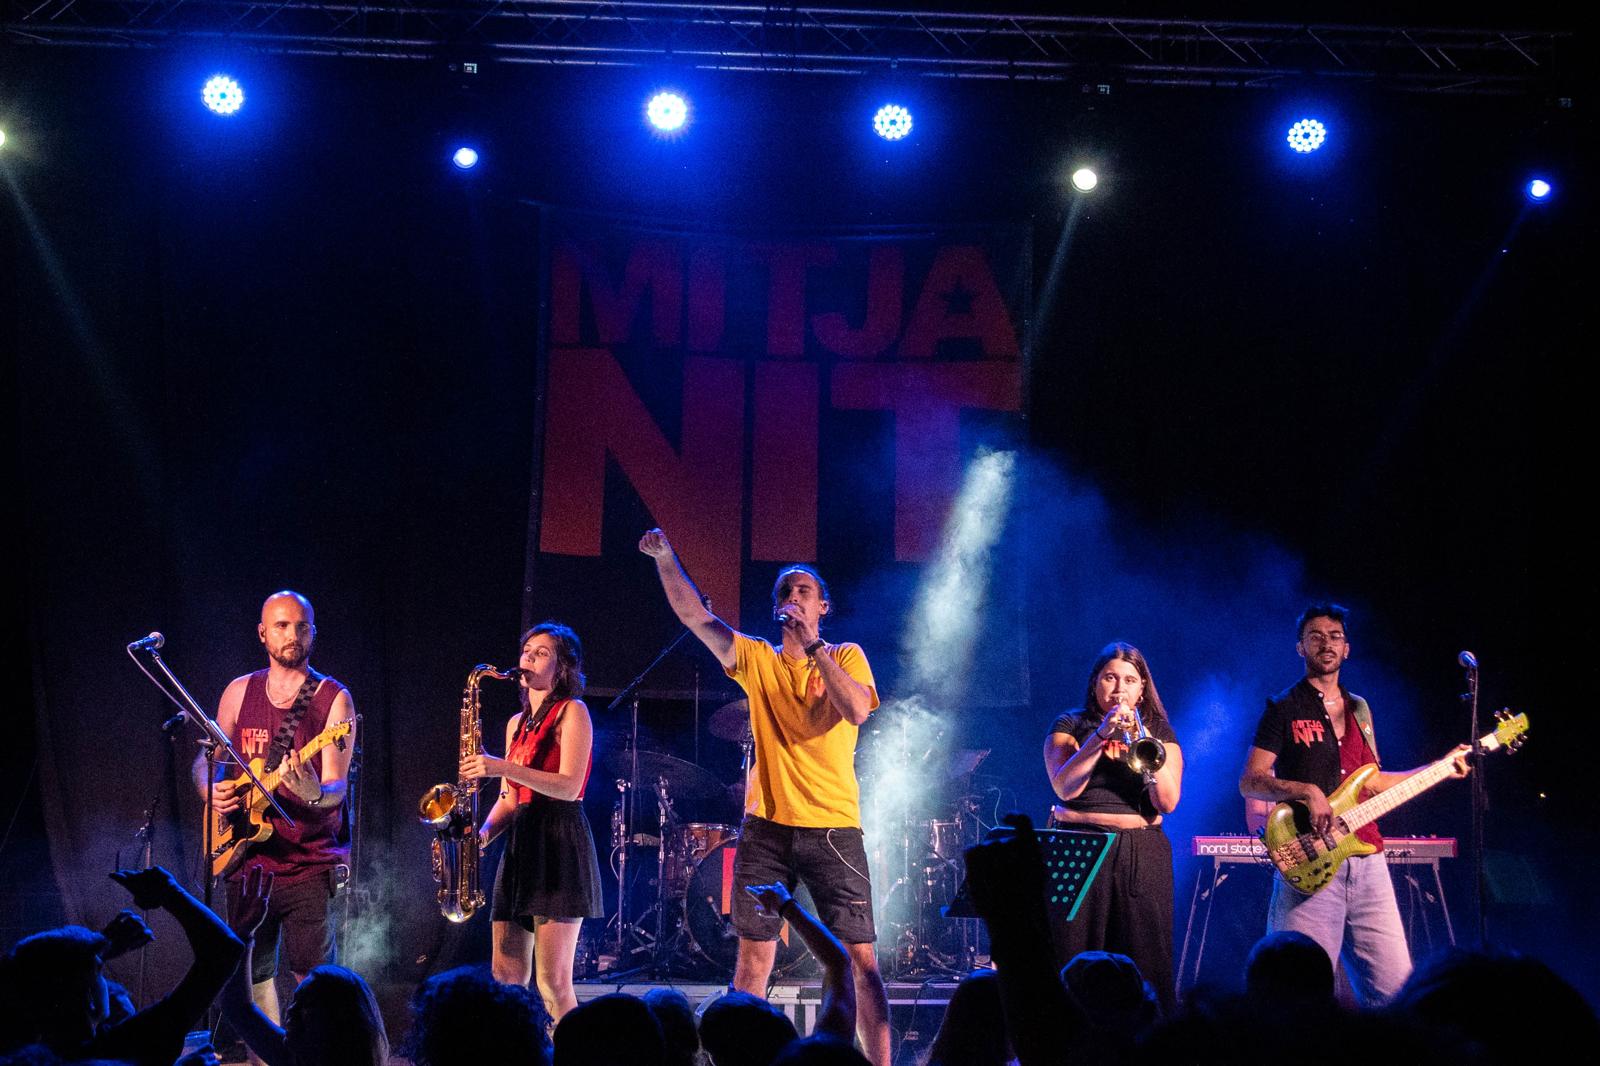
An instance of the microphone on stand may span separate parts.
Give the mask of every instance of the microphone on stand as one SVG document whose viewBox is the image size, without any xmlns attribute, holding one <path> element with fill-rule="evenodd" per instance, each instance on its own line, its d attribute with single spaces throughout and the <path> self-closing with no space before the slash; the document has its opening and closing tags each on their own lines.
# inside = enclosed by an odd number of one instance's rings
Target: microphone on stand
<svg viewBox="0 0 1600 1066">
<path fill-rule="evenodd" d="M 153 632 L 147 636 L 134 641 L 127 645 L 127 651 L 133 652 L 158 649 L 164 646 L 164 636 L 159 632 Z"/>
<path fill-rule="evenodd" d="M 1479 665 L 1475 656 L 1470 651 L 1464 650 L 1458 654 L 1458 663 L 1464 668 L 1468 670 L 1477 670 Z"/>
</svg>

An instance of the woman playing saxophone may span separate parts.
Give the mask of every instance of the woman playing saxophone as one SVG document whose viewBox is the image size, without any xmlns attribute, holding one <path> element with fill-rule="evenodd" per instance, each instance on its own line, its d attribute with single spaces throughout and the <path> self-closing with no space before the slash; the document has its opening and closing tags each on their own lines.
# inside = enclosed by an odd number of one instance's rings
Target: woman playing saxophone
<svg viewBox="0 0 1600 1066">
<path fill-rule="evenodd" d="M 504 983 L 527 985 L 532 976 L 551 1016 L 558 1020 L 576 1005 L 572 974 L 581 919 L 603 916 L 598 861 L 589 825 L 581 804 L 592 763 L 593 730 L 589 711 L 579 697 L 584 687 L 581 643 L 571 628 L 548 620 L 528 630 L 521 642 L 519 693 L 522 708 L 507 724 L 505 759 L 484 753 L 462 759 L 459 772 L 464 781 L 498 777 L 502 787 L 478 834 L 485 845 L 504 831 L 510 836 L 496 877 L 491 907 L 494 978 Z"/>
</svg>

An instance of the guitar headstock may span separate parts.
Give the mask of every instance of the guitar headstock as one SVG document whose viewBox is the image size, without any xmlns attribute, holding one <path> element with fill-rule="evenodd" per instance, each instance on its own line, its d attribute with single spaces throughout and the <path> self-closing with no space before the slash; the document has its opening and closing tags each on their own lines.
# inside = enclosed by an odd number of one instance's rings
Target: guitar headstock
<svg viewBox="0 0 1600 1066">
<path fill-rule="evenodd" d="M 1517 751 L 1525 741 L 1529 723 L 1527 713 L 1521 713 L 1513 715 L 1509 708 L 1503 708 L 1494 715 L 1497 722 L 1496 728 L 1491 736 L 1496 746 L 1505 748 L 1509 752 Z M 1485 747 L 1490 738 L 1485 737 Z"/>
<path fill-rule="evenodd" d="M 353 727 L 353 722 L 347 720 L 328 727 L 326 731 L 329 741 L 340 751 L 346 750 L 347 740 Z"/>
</svg>

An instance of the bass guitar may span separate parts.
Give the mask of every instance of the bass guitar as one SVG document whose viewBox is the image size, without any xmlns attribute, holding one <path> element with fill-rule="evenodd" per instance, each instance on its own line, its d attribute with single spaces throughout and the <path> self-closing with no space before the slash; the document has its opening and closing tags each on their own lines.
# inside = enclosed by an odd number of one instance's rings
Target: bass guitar
<svg viewBox="0 0 1600 1066">
<path fill-rule="evenodd" d="M 267 795 L 257 790 L 247 775 L 241 774 L 232 780 L 244 802 L 239 808 L 227 814 L 206 813 L 212 818 L 210 863 L 212 875 L 225 878 L 235 872 L 245 859 L 250 845 L 264 843 L 276 831 L 265 815 L 267 808 Z M 331 744 L 342 751 L 354 723 L 347 720 L 329 726 L 297 751 L 300 761 L 305 762 Z M 265 772 L 263 758 L 257 757 L 248 764 L 268 793 L 276 788 L 286 772 L 287 759 L 275 771 Z"/>
<path fill-rule="evenodd" d="M 1287 885 L 1309 896 L 1331 881 L 1342 862 L 1351 856 L 1371 854 L 1378 848 L 1357 838 L 1354 831 L 1454 775 L 1454 758 L 1448 755 L 1384 791 L 1358 803 L 1360 792 L 1379 771 L 1376 764 L 1367 764 L 1350 775 L 1328 798 L 1334 814 L 1332 829 L 1325 835 L 1312 829 L 1307 805 L 1297 801 L 1279 802 L 1270 810 L 1261 837 L 1266 853 Z M 1528 716 L 1503 710 L 1495 714 L 1498 724 L 1495 730 L 1480 739 L 1482 751 L 1516 750 L 1524 740 L 1528 727 Z"/>
</svg>

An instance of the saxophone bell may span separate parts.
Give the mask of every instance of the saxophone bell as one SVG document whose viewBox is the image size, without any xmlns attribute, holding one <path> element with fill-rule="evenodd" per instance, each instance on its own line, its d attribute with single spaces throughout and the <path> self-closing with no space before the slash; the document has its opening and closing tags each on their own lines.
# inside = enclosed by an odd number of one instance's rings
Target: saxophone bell
<svg viewBox="0 0 1600 1066">
<path fill-rule="evenodd" d="M 425 793 L 419 803 L 419 820 L 425 825 L 436 830 L 447 830 L 458 818 L 461 805 L 456 785 L 445 783 L 433 786 Z"/>
</svg>

